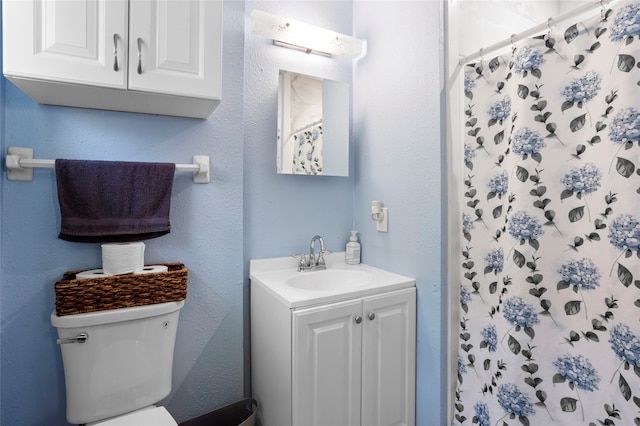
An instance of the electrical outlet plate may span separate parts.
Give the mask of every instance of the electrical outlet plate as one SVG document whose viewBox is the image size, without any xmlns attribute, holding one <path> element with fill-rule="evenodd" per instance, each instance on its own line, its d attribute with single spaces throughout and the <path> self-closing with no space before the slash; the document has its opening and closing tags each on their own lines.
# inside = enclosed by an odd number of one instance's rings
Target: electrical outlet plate
<svg viewBox="0 0 640 426">
<path fill-rule="evenodd" d="M 377 226 L 377 231 L 382 232 L 388 232 L 388 208 L 381 208 L 381 212 L 383 213 L 383 217 L 382 220 L 376 222 Z"/>
</svg>

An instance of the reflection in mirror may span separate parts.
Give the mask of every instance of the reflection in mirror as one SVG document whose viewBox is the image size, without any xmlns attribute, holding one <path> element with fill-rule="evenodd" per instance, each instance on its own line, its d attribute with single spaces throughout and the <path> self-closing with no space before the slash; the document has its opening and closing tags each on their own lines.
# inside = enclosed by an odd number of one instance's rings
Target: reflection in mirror
<svg viewBox="0 0 640 426">
<path fill-rule="evenodd" d="M 279 79 L 278 104 L 277 169 L 278 173 L 289 174 L 348 176 L 349 134 L 349 84 L 286 71 L 280 71 Z"/>
</svg>

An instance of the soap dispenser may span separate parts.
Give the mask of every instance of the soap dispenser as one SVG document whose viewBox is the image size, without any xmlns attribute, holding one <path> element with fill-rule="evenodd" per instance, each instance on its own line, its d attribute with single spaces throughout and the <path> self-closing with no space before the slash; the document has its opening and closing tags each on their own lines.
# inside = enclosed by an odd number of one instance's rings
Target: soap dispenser
<svg viewBox="0 0 640 426">
<path fill-rule="evenodd" d="M 351 234 L 349 241 L 346 246 L 345 260 L 346 264 L 356 265 L 360 263 L 360 258 L 361 246 L 358 240 L 356 234 L 359 232 L 352 229 Z"/>
</svg>

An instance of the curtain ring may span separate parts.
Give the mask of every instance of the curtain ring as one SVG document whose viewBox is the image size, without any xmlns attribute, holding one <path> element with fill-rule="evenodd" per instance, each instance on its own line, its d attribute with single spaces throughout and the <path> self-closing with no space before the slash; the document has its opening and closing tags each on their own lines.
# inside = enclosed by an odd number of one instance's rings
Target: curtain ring
<svg viewBox="0 0 640 426">
<path fill-rule="evenodd" d="M 601 12 L 601 19 L 604 20 L 605 20 L 606 12 L 604 2 L 603 0 L 600 0 Z"/>
<path fill-rule="evenodd" d="M 516 36 L 515 32 L 514 34 L 511 34 L 510 38 L 510 42 L 513 49 L 516 49 L 516 45 L 515 44 L 514 39 Z"/>
<path fill-rule="evenodd" d="M 551 24 L 552 26 L 552 20 L 553 20 L 550 16 L 547 21 L 547 25 L 548 31 L 547 36 L 549 37 L 551 35 L 552 29 Z"/>
<path fill-rule="evenodd" d="M 484 48 L 480 48 L 479 51 L 479 53 L 481 61 L 482 62 L 484 61 L 483 52 Z"/>
</svg>

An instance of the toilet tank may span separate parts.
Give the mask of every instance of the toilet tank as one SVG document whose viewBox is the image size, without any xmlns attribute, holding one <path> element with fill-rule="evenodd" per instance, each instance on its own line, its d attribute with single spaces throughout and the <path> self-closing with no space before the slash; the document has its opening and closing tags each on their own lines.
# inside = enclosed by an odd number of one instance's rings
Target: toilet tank
<svg viewBox="0 0 640 426">
<path fill-rule="evenodd" d="M 166 303 L 64 316 L 51 315 L 51 324 L 57 328 L 64 367 L 67 405 L 67 420 L 73 424 L 83 424 L 112 417 L 154 404 L 167 396 L 171 390 L 172 364 L 179 312 L 185 301 Z M 84 332 L 89 336 L 84 343 L 71 342 L 65 343 L 65 339 L 73 339 Z"/>
</svg>

